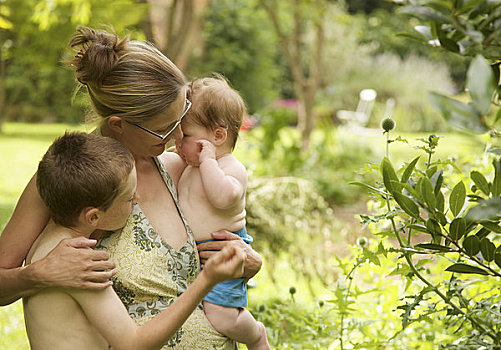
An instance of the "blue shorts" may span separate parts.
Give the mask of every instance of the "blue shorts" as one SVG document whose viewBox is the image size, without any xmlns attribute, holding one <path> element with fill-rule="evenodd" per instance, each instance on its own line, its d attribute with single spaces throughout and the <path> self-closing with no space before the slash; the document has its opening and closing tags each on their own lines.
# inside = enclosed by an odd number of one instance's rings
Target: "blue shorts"
<svg viewBox="0 0 501 350">
<path fill-rule="evenodd" d="M 247 285 L 244 278 L 240 278 L 238 279 L 229 280 L 218 283 L 206 296 L 204 300 L 214 304 L 231 307 L 248 307 L 247 292 Z M 247 234 L 245 227 L 233 233 L 237 234 L 240 237 L 249 245 L 254 239 Z M 211 240 L 205 241 L 198 241 L 197 244 L 209 241 Z"/>
</svg>

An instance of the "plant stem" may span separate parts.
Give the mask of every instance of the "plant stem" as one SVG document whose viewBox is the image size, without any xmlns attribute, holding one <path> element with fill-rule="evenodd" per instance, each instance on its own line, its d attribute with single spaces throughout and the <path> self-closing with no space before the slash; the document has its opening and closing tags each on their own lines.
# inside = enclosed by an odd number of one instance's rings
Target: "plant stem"
<svg viewBox="0 0 501 350">
<path fill-rule="evenodd" d="M 350 294 L 351 285 L 352 285 L 356 268 L 359 266 L 359 258 L 357 258 L 356 263 L 346 277 L 350 280 L 349 281 L 346 294 L 345 297 L 344 304 L 346 305 L 348 301 L 348 298 Z M 340 329 L 340 349 L 342 350 L 344 349 L 343 345 L 344 325 L 345 312 L 341 312 Z"/>
</svg>

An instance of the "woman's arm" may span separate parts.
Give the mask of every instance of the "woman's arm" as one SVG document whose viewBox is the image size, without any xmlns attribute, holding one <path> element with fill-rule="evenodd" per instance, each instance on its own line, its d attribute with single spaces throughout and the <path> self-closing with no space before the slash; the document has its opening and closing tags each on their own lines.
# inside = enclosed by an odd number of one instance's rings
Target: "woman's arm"
<svg viewBox="0 0 501 350">
<path fill-rule="evenodd" d="M 245 243 L 238 235 L 228 231 L 221 231 L 212 233 L 212 237 L 217 240 L 203 243 L 197 245 L 202 265 L 212 256 L 228 245 L 235 245 L 242 248 L 247 256 L 244 262 L 244 272 L 243 277 L 249 279 L 258 273 L 262 265 L 262 258 L 250 245 Z"/>
<path fill-rule="evenodd" d="M 21 267 L 28 252 L 34 242 L 49 220 L 49 213 L 37 191 L 34 176 L 30 181 L 21 196 L 11 218 L 0 236 L 0 305 L 7 305 L 22 297 L 30 295 L 48 286 L 73 287 L 80 288 L 103 289 L 110 285 L 109 279 L 114 273 L 114 263 L 107 261 L 108 253 L 89 249 L 97 242 L 81 238 L 62 241 L 47 257 L 33 264 Z"/>
<path fill-rule="evenodd" d="M 80 290 L 69 292 L 75 299 L 79 303 L 87 317 L 113 348 L 118 350 L 129 349 L 137 350 L 142 349 L 160 349 L 177 331 L 200 303 L 205 295 L 219 282 L 228 279 L 241 277 L 243 272 L 243 262 L 245 258 L 245 253 L 239 247 L 231 246 L 225 249 L 208 261 L 206 267 L 182 295 L 178 297 L 173 304 L 143 325 L 139 327 L 132 321 L 125 308 L 112 288 L 97 292 Z"/>
</svg>

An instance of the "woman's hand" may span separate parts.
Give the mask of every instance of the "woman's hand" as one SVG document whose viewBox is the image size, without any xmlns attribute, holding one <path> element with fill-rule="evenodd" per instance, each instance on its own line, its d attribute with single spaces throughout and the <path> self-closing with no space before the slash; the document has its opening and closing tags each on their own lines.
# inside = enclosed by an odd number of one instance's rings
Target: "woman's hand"
<svg viewBox="0 0 501 350">
<path fill-rule="evenodd" d="M 199 252 L 200 260 L 203 267 L 209 258 L 221 250 L 228 245 L 234 245 L 239 247 L 244 251 L 245 255 L 244 270 L 243 277 L 250 279 L 259 271 L 262 265 L 262 260 L 260 255 L 247 244 L 237 235 L 231 232 L 225 230 L 212 233 L 212 237 L 218 241 L 211 241 L 199 244 L 197 247 Z"/>
<path fill-rule="evenodd" d="M 217 283 L 225 280 L 239 278 L 243 276 L 244 270 L 244 262 L 246 258 L 246 254 L 242 248 L 235 245 L 228 245 L 208 259 L 203 270 L 207 275 L 210 280 L 214 283 Z"/>
<path fill-rule="evenodd" d="M 40 282 L 43 287 L 50 287 L 54 286 L 66 288 L 92 289 L 96 290 L 103 289 L 113 284 L 110 279 L 115 273 L 115 263 L 109 260 L 109 254 L 104 251 L 90 249 L 97 243 L 96 240 L 87 239 L 83 237 L 62 240 L 46 257 L 31 264 L 31 270 L 34 279 Z"/>
</svg>

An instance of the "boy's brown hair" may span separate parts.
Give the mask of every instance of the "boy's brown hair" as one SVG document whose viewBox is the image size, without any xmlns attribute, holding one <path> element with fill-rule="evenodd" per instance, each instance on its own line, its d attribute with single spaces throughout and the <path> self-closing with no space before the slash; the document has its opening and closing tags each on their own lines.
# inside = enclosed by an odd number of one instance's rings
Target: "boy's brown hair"
<svg viewBox="0 0 501 350">
<path fill-rule="evenodd" d="M 47 206 L 53 219 L 57 224 L 67 227 L 71 227 L 75 225 L 82 210 L 88 207 L 93 207 L 106 211 L 111 205 L 124 186 L 125 181 L 134 167 L 134 159 L 128 150 L 116 140 L 106 137 L 80 132 L 67 132 L 62 136 L 56 139 L 49 148 L 39 163 L 36 182 L 39 193 Z"/>
<path fill-rule="evenodd" d="M 187 116 L 189 121 L 211 130 L 221 126 L 227 130 L 229 141 L 233 150 L 237 140 L 243 117 L 246 113 L 245 103 L 239 93 L 231 87 L 226 79 L 220 75 L 214 75 L 213 77 L 207 78 L 196 79 L 189 84 L 189 90 L 188 97 L 193 103 L 190 111 Z"/>
</svg>

